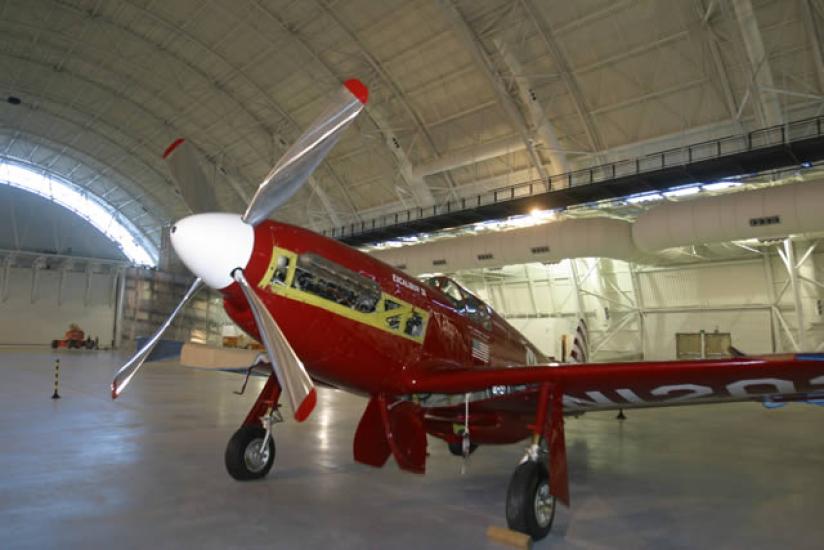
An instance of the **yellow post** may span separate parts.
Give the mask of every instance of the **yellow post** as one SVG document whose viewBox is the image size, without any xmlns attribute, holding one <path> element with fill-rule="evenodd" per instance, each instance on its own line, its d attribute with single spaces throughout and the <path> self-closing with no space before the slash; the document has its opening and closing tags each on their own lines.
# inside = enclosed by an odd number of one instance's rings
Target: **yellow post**
<svg viewBox="0 0 824 550">
<path fill-rule="evenodd" d="M 54 391 L 51 399 L 61 399 L 58 391 L 59 385 L 59 374 L 60 362 L 59 358 L 56 358 L 55 361 L 54 387 Z"/>
</svg>

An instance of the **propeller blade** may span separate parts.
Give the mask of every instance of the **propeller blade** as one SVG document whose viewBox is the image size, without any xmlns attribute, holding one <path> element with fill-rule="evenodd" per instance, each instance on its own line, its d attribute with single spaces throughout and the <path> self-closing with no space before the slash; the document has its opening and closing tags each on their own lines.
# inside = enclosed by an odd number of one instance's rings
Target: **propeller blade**
<svg viewBox="0 0 824 550">
<path fill-rule="evenodd" d="M 111 386 L 113 399 L 118 397 L 146 360 L 164 333 L 178 314 L 203 285 L 201 278 L 197 277 L 194 281 L 180 302 L 165 321 L 137 353 L 116 373 Z"/>
<path fill-rule="evenodd" d="M 269 217 L 272 212 L 287 201 L 297 192 L 339 139 L 345 130 L 364 107 L 368 97 L 368 90 L 358 79 L 347 80 L 326 110 L 320 115 L 286 152 L 260 184 L 243 217 L 244 222 L 256 225 Z"/>
<path fill-rule="evenodd" d="M 312 381 L 302 363 L 268 310 L 249 284 L 241 269 L 235 269 L 232 275 L 243 291 L 254 317 L 265 348 L 269 356 L 274 371 L 281 386 L 288 396 L 296 419 L 299 423 L 306 419 L 315 407 L 317 400 L 317 395 Z"/>
<path fill-rule="evenodd" d="M 195 147 L 189 142 L 182 138 L 178 138 L 168 146 L 164 153 L 163 157 L 169 168 L 173 179 L 177 185 L 185 203 L 194 214 L 219 211 L 217 200 L 213 189 L 204 175 L 201 168 Z"/>
</svg>

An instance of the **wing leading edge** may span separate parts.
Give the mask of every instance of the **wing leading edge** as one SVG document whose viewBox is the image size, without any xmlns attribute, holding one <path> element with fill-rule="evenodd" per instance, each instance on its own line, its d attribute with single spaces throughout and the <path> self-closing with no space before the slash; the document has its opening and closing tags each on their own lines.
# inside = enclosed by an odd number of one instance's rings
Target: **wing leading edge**
<svg viewBox="0 0 824 550">
<path fill-rule="evenodd" d="M 782 355 L 737 357 L 713 360 L 604 363 L 592 363 L 573 365 L 541 365 L 507 368 L 488 368 L 432 370 L 412 374 L 407 381 L 408 393 L 462 393 L 482 390 L 496 386 L 517 386 L 549 383 L 557 386 L 563 391 L 565 408 L 575 408 L 575 404 L 613 404 L 617 407 L 632 406 L 658 406 L 688 403 L 694 401 L 740 401 L 769 397 L 791 399 L 814 399 L 824 397 L 824 354 L 787 354 Z"/>
</svg>

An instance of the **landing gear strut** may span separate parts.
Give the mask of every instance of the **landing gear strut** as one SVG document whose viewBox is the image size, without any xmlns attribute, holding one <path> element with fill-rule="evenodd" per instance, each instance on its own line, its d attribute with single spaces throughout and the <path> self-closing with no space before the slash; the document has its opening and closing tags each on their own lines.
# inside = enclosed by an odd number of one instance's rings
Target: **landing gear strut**
<svg viewBox="0 0 824 550">
<path fill-rule="evenodd" d="M 535 424 L 531 426 L 533 432 L 531 445 L 527 449 L 524 457 L 511 478 L 507 494 L 506 516 L 509 528 L 529 535 L 534 540 L 540 540 L 549 533 L 554 519 L 557 498 L 564 505 L 569 506 L 569 493 L 563 417 L 562 390 L 559 386 L 546 383 L 540 387 L 535 420 Z"/>
<path fill-rule="evenodd" d="M 228 472 L 235 480 L 244 481 L 266 477 L 274 462 L 276 451 L 272 432 L 274 424 L 284 421 L 278 410 L 278 402 L 281 390 L 277 380 L 273 374 L 268 380 L 242 425 L 233 435 L 228 444 L 225 453 L 225 464 Z"/>
</svg>

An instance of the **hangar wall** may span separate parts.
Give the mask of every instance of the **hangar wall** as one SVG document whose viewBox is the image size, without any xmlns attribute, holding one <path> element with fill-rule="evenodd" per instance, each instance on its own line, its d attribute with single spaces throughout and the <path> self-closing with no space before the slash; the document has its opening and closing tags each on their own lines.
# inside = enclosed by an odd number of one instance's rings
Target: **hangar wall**
<svg viewBox="0 0 824 550">
<path fill-rule="evenodd" d="M 85 273 L 69 272 L 63 273 L 62 293 L 60 289 L 61 272 L 57 270 L 40 270 L 33 293 L 33 270 L 29 268 L 9 268 L 7 287 L 4 280 L 5 296 L 0 301 L 0 345 L 46 345 L 54 339 L 61 338 L 71 322 L 77 323 L 91 337 L 99 336 L 101 345 L 109 345 L 113 335 L 115 308 L 115 294 L 112 273 L 92 273 L 88 295 L 86 291 L 87 277 Z"/>
<path fill-rule="evenodd" d="M 115 346 L 125 350 L 133 350 L 139 337 L 151 335 L 178 303 L 191 282 L 191 277 L 140 268 L 130 268 L 121 263 L 97 263 L 106 261 L 44 254 L 40 255 L 17 252 L 6 254 L 0 262 L 0 345 L 47 346 L 53 339 L 62 338 L 70 323 L 77 323 L 90 337 L 98 337 L 101 348 Z M 167 339 L 216 343 L 220 342 L 223 325 L 230 323 L 222 308 L 222 299 L 219 293 L 204 288 L 180 314 L 165 335 Z"/>
<path fill-rule="evenodd" d="M 706 262 L 666 267 L 638 265 L 615 260 L 593 259 L 565 260 L 555 264 L 521 264 L 492 269 L 458 271 L 455 277 L 488 302 L 548 355 L 561 356 L 561 334 L 573 335 L 581 310 L 588 321 L 594 360 L 671 359 L 676 357 L 676 332 L 731 332 L 733 345 L 748 353 L 761 353 L 821 350 L 824 339 L 821 310 L 824 252 L 800 258 L 813 242 L 795 244 L 798 259 L 803 259 L 801 270 L 809 280 L 799 279 L 798 286 L 802 317 L 798 316 L 791 277 L 776 249 L 762 254 L 731 261 Z M 799 319 L 804 329 L 799 332 Z"/>
</svg>

